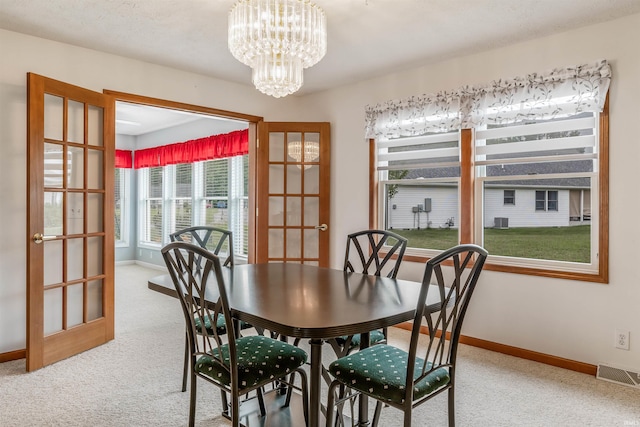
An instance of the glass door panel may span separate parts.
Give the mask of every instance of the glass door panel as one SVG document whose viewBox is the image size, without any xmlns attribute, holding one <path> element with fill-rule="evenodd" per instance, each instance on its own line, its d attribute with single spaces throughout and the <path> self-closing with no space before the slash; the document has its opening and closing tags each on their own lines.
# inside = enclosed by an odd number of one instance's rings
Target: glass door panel
<svg viewBox="0 0 640 427">
<path fill-rule="evenodd" d="M 95 320 L 103 316 L 103 307 L 102 303 L 103 287 L 103 280 L 95 280 L 93 281 L 89 281 L 87 287 L 87 321 Z"/>
<path fill-rule="evenodd" d="M 84 188 L 84 149 L 81 147 L 69 146 L 68 151 L 68 156 L 66 168 L 68 169 L 68 188 L 79 189 Z"/>
<path fill-rule="evenodd" d="M 98 276 L 103 274 L 103 237 L 91 237 L 87 239 L 87 248 L 86 252 L 87 266 L 87 277 L 93 277 Z"/>
<path fill-rule="evenodd" d="M 66 233 L 69 234 L 82 234 L 84 230 L 83 211 L 84 213 L 84 193 L 80 192 L 80 193 L 71 192 L 67 194 L 67 207 L 68 207 L 66 219 L 67 226 Z"/>
<path fill-rule="evenodd" d="M 287 238 L 286 245 L 286 254 L 288 259 L 296 259 L 302 257 L 301 236 L 301 230 L 289 228 L 286 234 Z"/>
<path fill-rule="evenodd" d="M 77 143 L 82 143 L 84 140 L 84 104 L 73 100 L 69 100 L 67 112 L 68 116 L 67 120 L 68 122 L 67 130 L 68 134 L 67 141 Z"/>
<path fill-rule="evenodd" d="M 269 165 L 269 194 L 280 194 L 284 193 L 284 178 L 285 180 L 284 171 L 284 166 L 280 165 Z"/>
<path fill-rule="evenodd" d="M 67 286 L 67 303 L 70 309 L 67 311 L 66 326 L 69 328 L 82 324 L 84 320 L 83 310 L 84 286 L 81 282 L 78 284 Z"/>
<path fill-rule="evenodd" d="M 104 143 L 103 139 L 104 131 L 103 125 L 104 119 L 104 109 L 93 105 L 89 105 L 88 110 L 87 144 L 94 146 L 103 147 Z"/>
<path fill-rule="evenodd" d="M 309 225 L 321 224 L 320 217 L 320 211 L 319 197 L 314 197 L 310 196 L 304 198 L 304 217 Z"/>
<path fill-rule="evenodd" d="M 263 215 L 261 209 L 258 218 L 258 262 L 297 262 L 328 266 L 328 223 L 329 211 L 328 207 L 329 199 L 328 179 L 320 179 L 324 174 L 329 174 L 329 126 L 325 123 L 266 123 L 259 139 L 268 143 L 258 150 L 258 206 L 267 209 L 267 215 Z M 260 244 L 261 239 L 268 240 L 267 244 Z"/>
<path fill-rule="evenodd" d="M 284 218 L 285 214 L 284 205 L 284 197 L 274 196 L 269 198 L 269 220 L 268 222 L 269 226 L 284 226 Z"/>
<path fill-rule="evenodd" d="M 63 288 L 51 288 L 53 289 L 46 290 L 44 294 L 44 331 L 45 335 L 57 333 L 63 330 L 63 326 L 62 322 L 63 316 Z"/>
<path fill-rule="evenodd" d="M 55 236 L 63 234 L 63 211 L 64 193 L 56 191 L 54 192 L 44 192 L 44 221 L 43 234 L 46 236 Z"/>
<path fill-rule="evenodd" d="M 99 193 L 89 193 L 87 196 L 87 233 L 98 233 L 104 231 L 104 227 L 102 213 L 104 210 L 103 194 Z"/>
<path fill-rule="evenodd" d="M 44 143 L 44 185 L 49 188 L 63 188 L 63 174 L 62 176 L 64 165 L 64 146 L 60 144 L 50 143 Z"/>
<path fill-rule="evenodd" d="M 44 138 L 47 140 L 63 141 L 63 125 L 64 103 L 64 98 L 59 96 L 44 94 Z"/>
<path fill-rule="evenodd" d="M 83 259 L 84 251 L 84 238 L 76 238 L 72 239 L 67 239 L 67 258 L 66 281 L 82 280 L 84 276 L 84 263 Z"/>
<path fill-rule="evenodd" d="M 44 250 L 43 265 L 44 281 L 43 279 L 43 285 L 45 286 L 58 284 L 63 282 L 62 258 L 63 252 L 63 241 L 61 240 L 43 241 Z"/>
<path fill-rule="evenodd" d="M 320 167 L 317 165 L 310 165 L 304 172 L 304 190 L 305 194 L 318 194 L 320 191 Z"/>
<path fill-rule="evenodd" d="M 103 157 L 103 150 L 95 150 L 91 149 L 93 150 L 88 150 L 87 162 L 88 168 L 92 173 L 88 175 L 87 189 L 104 189 L 103 176 L 104 175 L 103 170 L 104 170 L 103 165 L 104 164 Z"/>
<path fill-rule="evenodd" d="M 284 258 L 284 245 L 283 247 L 284 239 L 284 229 L 269 229 L 269 254 L 271 254 L 271 258 Z"/>
<path fill-rule="evenodd" d="M 270 132 L 269 135 L 269 160 L 273 162 L 284 162 L 284 132 Z"/>
<path fill-rule="evenodd" d="M 287 226 L 302 226 L 302 217 L 301 213 L 302 211 L 301 207 L 302 203 L 302 197 L 296 197 L 292 196 L 287 198 Z"/>
</svg>

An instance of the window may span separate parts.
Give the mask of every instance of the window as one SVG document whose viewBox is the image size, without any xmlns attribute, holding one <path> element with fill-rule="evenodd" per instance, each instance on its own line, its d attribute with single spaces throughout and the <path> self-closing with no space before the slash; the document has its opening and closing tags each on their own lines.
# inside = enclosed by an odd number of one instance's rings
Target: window
<svg viewBox="0 0 640 427">
<path fill-rule="evenodd" d="M 163 187 L 164 167 L 148 168 L 140 169 L 140 204 L 138 209 L 140 221 L 140 231 L 139 244 L 146 245 L 159 246 L 163 244 L 163 226 L 164 210 Z"/>
<path fill-rule="evenodd" d="M 558 211 L 558 191 L 536 191 L 536 196 L 535 211 Z"/>
<path fill-rule="evenodd" d="M 607 194 L 608 170 L 608 115 L 606 100 L 611 71 L 605 60 L 593 66 L 580 66 L 554 71 L 548 75 L 497 81 L 482 87 L 382 103 L 366 109 L 367 134 L 376 146 L 374 188 L 378 190 L 371 198 L 376 218 L 372 218 L 372 226 L 393 230 L 409 239 L 408 256 L 428 257 L 459 242 L 481 244 L 491 253 L 485 268 L 501 271 L 601 282 L 607 282 L 608 228 Z"/>
<path fill-rule="evenodd" d="M 171 199 L 171 219 L 169 227 L 171 232 L 192 226 L 192 180 L 193 176 L 191 164 L 178 164 L 166 167 L 168 173 L 173 172 Z"/>
<path fill-rule="evenodd" d="M 248 155 L 227 158 L 153 168 L 140 168 L 140 187 L 141 223 L 140 244 L 157 248 L 169 242 L 169 233 L 194 225 L 208 225 L 233 231 L 235 253 L 245 257 L 248 253 Z"/>
<path fill-rule="evenodd" d="M 204 182 L 201 207 L 202 215 L 206 224 L 221 228 L 228 228 L 229 224 L 229 170 L 230 163 L 228 159 L 203 162 L 202 169 L 203 167 Z"/>
<path fill-rule="evenodd" d="M 536 191 L 536 203 L 535 207 L 536 211 L 545 211 L 546 209 L 546 192 L 544 191 Z"/>
<path fill-rule="evenodd" d="M 128 214 L 130 192 L 129 188 L 130 172 L 131 170 L 127 168 L 115 168 L 114 180 L 115 188 L 115 238 L 116 246 L 123 247 L 128 245 L 129 221 L 129 212 Z"/>
<path fill-rule="evenodd" d="M 597 252 L 598 244 L 589 221 L 580 223 L 572 222 L 570 192 L 578 190 L 597 195 L 598 169 L 598 113 L 589 112 L 546 120 L 528 120 L 523 122 L 489 126 L 475 132 L 476 158 L 476 178 L 483 206 L 482 217 L 484 228 L 476 230 L 476 238 L 495 258 L 503 256 L 502 263 L 515 262 L 513 258 L 521 258 L 529 261 L 518 260 L 520 265 L 553 267 L 553 263 L 565 263 L 561 268 L 569 268 L 568 263 L 576 263 L 571 268 L 583 271 L 592 271 L 597 265 Z M 517 186 L 520 193 L 520 202 L 516 209 L 494 206 L 492 194 L 504 185 Z M 500 218 L 507 218 L 508 227 L 496 227 L 501 222 Z"/>
<path fill-rule="evenodd" d="M 504 190 L 503 200 L 503 204 L 506 205 L 515 205 L 515 190 Z"/>
<path fill-rule="evenodd" d="M 558 211 L 558 191 L 548 191 L 547 194 L 548 195 L 547 200 L 547 210 L 550 211 Z"/>
<path fill-rule="evenodd" d="M 409 248 L 445 249 L 455 245 L 458 240 L 457 231 L 452 226 L 458 216 L 458 199 L 460 170 L 459 141 L 459 132 L 433 133 L 428 135 L 378 142 L 378 167 L 381 185 L 381 207 L 386 229 L 397 232 L 409 238 Z"/>
</svg>

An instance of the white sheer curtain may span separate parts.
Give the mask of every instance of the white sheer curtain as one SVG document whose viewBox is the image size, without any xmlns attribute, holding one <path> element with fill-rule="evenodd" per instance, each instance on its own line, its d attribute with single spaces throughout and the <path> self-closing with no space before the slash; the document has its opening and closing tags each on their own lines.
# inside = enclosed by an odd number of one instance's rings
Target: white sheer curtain
<svg viewBox="0 0 640 427">
<path fill-rule="evenodd" d="M 611 67 L 605 59 L 595 63 L 555 69 L 545 73 L 534 73 L 511 79 L 502 79 L 493 81 L 487 85 L 475 86 L 466 86 L 451 92 L 440 92 L 434 95 L 425 95 L 390 101 L 366 107 L 366 123 L 365 130 L 367 138 L 389 139 L 469 128 L 479 127 L 488 124 L 501 124 L 534 120 L 544 120 L 574 115 L 583 112 L 602 111 L 611 79 Z"/>
</svg>

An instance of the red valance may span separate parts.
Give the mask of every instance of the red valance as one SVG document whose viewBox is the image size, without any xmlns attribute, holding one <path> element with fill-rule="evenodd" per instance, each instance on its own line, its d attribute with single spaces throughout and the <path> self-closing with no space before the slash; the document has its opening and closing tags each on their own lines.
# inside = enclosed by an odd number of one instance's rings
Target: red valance
<svg viewBox="0 0 640 427">
<path fill-rule="evenodd" d="M 189 163 L 248 154 L 248 129 L 223 134 L 210 136 L 189 141 L 162 146 L 138 150 L 135 151 L 135 168 L 153 167 L 184 163 Z"/>
<path fill-rule="evenodd" d="M 115 152 L 115 168 L 132 168 L 132 150 L 120 150 L 116 149 Z"/>
</svg>

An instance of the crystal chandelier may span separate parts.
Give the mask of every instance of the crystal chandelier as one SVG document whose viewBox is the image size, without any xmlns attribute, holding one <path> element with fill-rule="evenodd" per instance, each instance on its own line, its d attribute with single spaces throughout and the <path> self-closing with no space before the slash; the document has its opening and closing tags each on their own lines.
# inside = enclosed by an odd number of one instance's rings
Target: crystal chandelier
<svg viewBox="0 0 640 427">
<path fill-rule="evenodd" d="M 235 58 L 252 68 L 252 82 L 259 91 L 277 98 L 296 92 L 303 85 L 303 69 L 312 66 L 322 59 L 326 52 L 327 40 L 325 12 L 309 0 L 238 0 L 229 12 L 228 42 L 229 50 Z"/>
<path fill-rule="evenodd" d="M 309 162 L 314 161 L 319 158 L 319 143 L 312 141 L 305 141 L 304 144 L 300 141 L 290 141 L 287 146 L 287 154 L 297 162 L 303 162 L 301 161 Z M 304 165 L 304 170 L 309 168 L 313 165 Z M 302 165 L 297 165 L 300 170 Z"/>
</svg>

